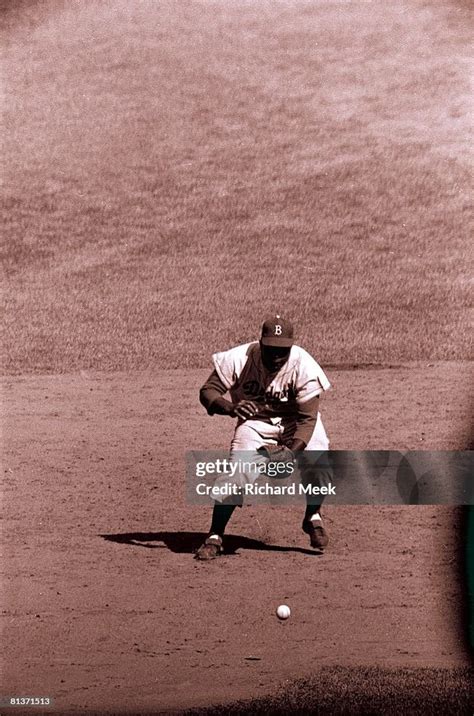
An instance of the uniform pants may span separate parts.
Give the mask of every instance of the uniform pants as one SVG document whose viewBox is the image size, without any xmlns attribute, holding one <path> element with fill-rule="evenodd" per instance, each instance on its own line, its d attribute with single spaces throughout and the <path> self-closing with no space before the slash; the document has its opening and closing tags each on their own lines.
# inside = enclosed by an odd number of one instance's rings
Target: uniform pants
<svg viewBox="0 0 474 716">
<path fill-rule="evenodd" d="M 294 422 L 290 427 L 283 419 L 276 424 L 266 420 L 246 420 L 238 423 L 231 443 L 230 458 L 231 462 L 243 462 L 256 466 L 268 460 L 264 455 L 258 453 L 259 448 L 267 444 L 290 444 L 295 428 Z M 326 484 L 331 480 L 332 472 L 326 459 L 322 456 L 318 458 L 316 470 L 314 460 L 305 460 L 304 453 L 298 456 L 298 464 L 300 480 L 304 484 L 320 485 Z M 239 487 L 255 482 L 261 474 L 257 468 L 249 470 L 238 470 L 233 478 L 223 475 L 215 480 L 215 485 L 222 486 L 226 483 L 232 483 Z M 312 436 L 304 451 L 319 451 L 326 452 L 329 448 L 329 441 L 319 414 Z M 321 499 L 307 497 L 308 504 L 321 504 Z M 229 502 L 224 497 L 217 502 Z"/>
</svg>

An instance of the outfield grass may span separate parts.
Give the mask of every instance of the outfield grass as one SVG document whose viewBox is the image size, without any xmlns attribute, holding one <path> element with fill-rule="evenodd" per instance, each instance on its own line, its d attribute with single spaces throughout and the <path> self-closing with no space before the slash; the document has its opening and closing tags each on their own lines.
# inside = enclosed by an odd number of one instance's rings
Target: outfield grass
<svg viewBox="0 0 474 716">
<path fill-rule="evenodd" d="M 364 716 L 422 716 L 438 714 L 461 716 L 471 714 L 474 707 L 473 669 L 387 669 L 358 667 L 354 668 L 336 667 L 322 669 L 313 679 L 297 681 L 273 696 L 246 702 L 242 701 L 226 705 L 188 711 L 188 716 L 217 716 L 223 712 L 235 716 L 272 714 L 278 716 L 289 714 L 339 715 Z"/>
<path fill-rule="evenodd" d="M 262 316 L 276 308 L 297 322 L 300 342 L 326 364 L 465 359 L 469 357 L 468 309 L 471 275 L 468 227 L 470 184 L 469 161 L 469 8 L 462 2 L 287 2 L 214 1 L 192 2 L 48 2 L 12 4 L 7 17 L 5 144 L 5 264 L 8 283 L 4 295 L 4 370 L 9 373 L 205 366 L 211 351 L 255 338 Z"/>
</svg>

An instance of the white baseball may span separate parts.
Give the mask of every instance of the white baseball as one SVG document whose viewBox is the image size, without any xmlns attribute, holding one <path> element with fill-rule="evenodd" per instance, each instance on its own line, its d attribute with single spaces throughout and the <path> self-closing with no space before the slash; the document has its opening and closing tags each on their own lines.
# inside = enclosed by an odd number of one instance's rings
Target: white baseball
<svg viewBox="0 0 474 716">
<path fill-rule="evenodd" d="M 286 605 L 281 605 L 277 607 L 276 613 L 279 619 L 284 620 L 288 619 L 291 613 L 291 612 L 290 608 Z"/>
</svg>

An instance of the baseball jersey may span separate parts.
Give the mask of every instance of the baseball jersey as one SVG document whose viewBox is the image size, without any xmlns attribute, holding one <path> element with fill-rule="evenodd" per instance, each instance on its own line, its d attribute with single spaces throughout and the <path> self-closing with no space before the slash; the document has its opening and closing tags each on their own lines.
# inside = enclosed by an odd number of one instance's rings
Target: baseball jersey
<svg viewBox="0 0 474 716">
<path fill-rule="evenodd" d="M 270 373 L 262 363 L 259 341 L 235 347 L 229 350 L 213 354 L 212 359 L 218 376 L 229 392 L 234 405 L 242 400 L 252 400 L 262 405 L 258 415 L 273 419 L 291 415 L 298 411 L 298 407 L 330 388 L 330 383 L 323 370 L 307 351 L 296 345 L 292 345 L 288 360 L 277 373 Z"/>
</svg>

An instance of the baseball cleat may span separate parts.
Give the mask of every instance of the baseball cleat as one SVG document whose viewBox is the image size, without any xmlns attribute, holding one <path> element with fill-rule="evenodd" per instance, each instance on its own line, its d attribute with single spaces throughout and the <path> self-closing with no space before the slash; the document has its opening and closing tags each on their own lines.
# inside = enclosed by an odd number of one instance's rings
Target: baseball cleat
<svg viewBox="0 0 474 716">
<path fill-rule="evenodd" d="M 222 538 L 217 535 L 209 535 L 204 542 L 195 553 L 195 558 L 201 560 L 209 560 L 213 559 L 217 557 L 223 553 Z"/>
<path fill-rule="evenodd" d="M 303 520 L 302 527 L 303 531 L 310 536 L 310 545 L 315 549 L 323 550 L 329 544 L 329 537 L 320 520 L 309 521 Z"/>
</svg>

